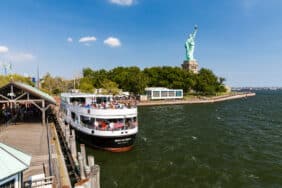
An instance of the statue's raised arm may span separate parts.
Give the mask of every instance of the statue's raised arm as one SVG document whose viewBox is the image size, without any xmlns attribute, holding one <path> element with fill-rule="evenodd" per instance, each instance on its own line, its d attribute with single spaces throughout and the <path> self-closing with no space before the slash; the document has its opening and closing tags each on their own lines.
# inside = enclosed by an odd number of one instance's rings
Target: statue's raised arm
<svg viewBox="0 0 282 188">
<path fill-rule="evenodd" d="M 194 27 L 194 30 L 192 34 L 194 40 L 196 37 L 196 35 L 198 30 L 198 26 L 196 24 Z"/>
</svg>

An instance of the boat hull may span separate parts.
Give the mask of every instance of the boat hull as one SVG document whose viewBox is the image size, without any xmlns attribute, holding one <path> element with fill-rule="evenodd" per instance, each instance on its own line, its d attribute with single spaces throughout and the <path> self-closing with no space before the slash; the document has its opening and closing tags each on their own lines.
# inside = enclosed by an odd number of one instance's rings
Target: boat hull
<svg viewBox="0 0 282 188">
<path fill-rule="evenodd" d="M 131 135 L 127 135 L 110 137 L 105 137 L 94 135 L 90 135 L 83 132 L 74 128 L 76 134 L 76 138 L 80 141 L 91 147 L 92 147 L 109 151 L 114 152 L 123 152 L 131 150 L 133 147 L 134 142 L 136 137 L 136 134 Z"/>
</svg>

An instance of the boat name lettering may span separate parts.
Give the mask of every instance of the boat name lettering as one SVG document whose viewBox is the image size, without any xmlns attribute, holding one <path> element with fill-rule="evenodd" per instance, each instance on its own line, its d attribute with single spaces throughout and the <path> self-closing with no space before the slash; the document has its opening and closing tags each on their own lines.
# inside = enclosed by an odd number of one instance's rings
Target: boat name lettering
<svg viewBox="0 0 282 188">
<path fill-rule="evenodd" d="M 116 142 L 128 141 L 132 139 L 133 138 L 126 138 L 124 139 L 115 139 L 115 143 Z"/>
</svg>

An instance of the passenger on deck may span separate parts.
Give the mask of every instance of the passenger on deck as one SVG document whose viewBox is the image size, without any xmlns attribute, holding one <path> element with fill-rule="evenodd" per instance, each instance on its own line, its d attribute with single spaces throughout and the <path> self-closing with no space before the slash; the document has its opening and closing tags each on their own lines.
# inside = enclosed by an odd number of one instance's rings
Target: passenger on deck
<svg viewBox="0 0 282 188">
<path fill-rule="evenodd" d="M 114 123 L 112 122 L 110 122 L 109 125 L 110 130 L 113 130 L 114 128 Z"/>
<path fill-rule="evenodd" d="M 99 125 L 98 121 L 95 121 L 94 123 L 94 127 L 96 130 L 99 126 Z"/>
<path fill-rule="evenodd" d="M 104 130 L 107 128 L 107 125 L 105 121 L 102 121 L 101 124 L 101 129 Z"/>
</svg>

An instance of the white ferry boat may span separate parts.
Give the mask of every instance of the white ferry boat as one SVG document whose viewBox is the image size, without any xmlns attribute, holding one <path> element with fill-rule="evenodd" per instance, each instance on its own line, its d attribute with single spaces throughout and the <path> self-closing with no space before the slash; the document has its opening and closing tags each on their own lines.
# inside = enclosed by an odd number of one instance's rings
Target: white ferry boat
<svg viewBox="0 0 282 188">
<path fill-rule="evenodd" d="M 61 93 L 61 109 L 63 120 L 67 123 L 71 125 L 71 128 L 75 129 L 77 138 L 90 146 L 114 152 L 121 152 L 131 150 L 138 130 L 137 113 L 137 106 L 129 103 L 126 104 L 115 101 L 112 95 L 98 95 L 94 94 L 72 93 Z"/>
</svg>

